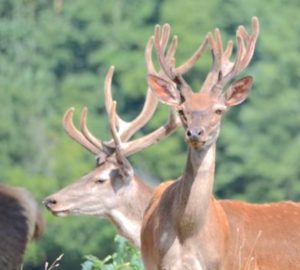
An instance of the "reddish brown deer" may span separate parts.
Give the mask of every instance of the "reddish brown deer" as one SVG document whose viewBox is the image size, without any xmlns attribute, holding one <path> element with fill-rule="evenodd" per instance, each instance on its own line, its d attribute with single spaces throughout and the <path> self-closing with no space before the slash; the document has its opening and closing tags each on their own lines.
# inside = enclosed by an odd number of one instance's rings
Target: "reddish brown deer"
<svg viewBox="0 0 300 270">
<path fill-rule="evenodd" d="M 28 241 L 40 237 L 44 229 L 44 222 L 40 211 L 36 202 L 28 191 L 22 188 L 9 186 L 8 185 L 0 184 L 0 269 L 11 270 L 17 270 L 21 269 L 24 254 Z"/>
<path fill-rule="evenodd" d="M 139 248 L 140 246 L 140 232 L 143 214 L 145 209 L 149 202 L 152 195 L 152 189 L 145 184 L 135 175 L 131 166 L 126 157 L 144 149 L 157 142 L 162 138 L 167 136 L 175 130 L 179 123 L 172 113 L 167 125 L 156 130 L 144 137 L 128 142 L 132 135 L 149 121 L 158 103 L 157 99 L 149 88 L 144 107 L 140 115 L 130 123 L 124 124 L 120 117 L 116 115 L 114 103 L 112 99 L 111 88 L 111 83 L 113 72 L 113 68 L 111 68 L 106 76 L 105 85 L 105 103 L 113 139 L 108 142 L 102 142 L 95 138 L 88 130 L 86 126 L 86 119 L 87 109 L 84 110 L 81 117 L 81 132 L 74 127 L 72 120 L 74 109 L 72 108 L 67 111 L 64 118 L 64 126 L 69 136 L 82 145 L 97 157 L 97 164 L 96 169 L 84 176 L 76 182 L 53 195 L 46 198 L 44 203 L 51 212 L 60 216 L 74 214 L 94 215 L 103 218 L 109 219 L 117 228 L 120 234 L 124 236 Z M 157 26 L 155 30 L 155 38 L 160 44 L 163 50 L 165 50 L 169 39 L 170 27 L 166 25 L 161 31 Z M 160 72 L 156 72 L 151 57 L 154 37 L 151 37 L 147 45 L 145 54 L 146 58 L 148 72 L 164 75 Z M 175 65 L 174 55 L 178 39 L 174 37 L 170 47 L 167 51 L 166 58 L 170 65 Z M 179 67 L 182 73 L 187 72 L 200 55 L 197 51 L 186 63 Z M 116 126 L 119 130 L 117 133 Z"/>
<path fill-rule="evenodd" d="M 155 44 L 160 64 L 168 78 L 149 74 L 148 79 L 150 87 L 154 91 L 161 101 L 178 110 L 185 133 L 185 138 L 188 145 L 188 153 L 185 170 L 182 177 L 178 181 L 164 183 L 156 188 L 150 203 L 145 212 L 141 236 L 142 252 L 144 263 L 147 270 L 203 269 L 208 270 L 216 269 L 239 270 L 257 269 L 280 270 L 300 269 L 300 203 L 284 202 L 265 204 L 252 204 L 238 201 L 216 200 L 212 193 L 215 171 L 215 155 L 216 143 L 219 133 L 222 115 L 232 106 L 242 103 L 246 98 L 252 85 L 252 78 L 248 76 L 237 81 L 231 82 L 240 72 L 246 68 L 252 58 L 259 31 L 258 19 L 254 17 L 252 21 L 253 34 L 249 35 L 243 26 L 239 27 L 236 34 L 238 47 L 235 62 L 230 61 L 233 44 L 230 40 L 224 52 L 219 29 L 215 29 L 215 38 L 210 32 L 203 43 L 203 48 L 210 46 L 213 58 L 213 65 L 202 87 L 200 92 L 193 92 L 178 70 L 168 64 L 165 60 L 164 54 L 157 40 Z M 224 91 L 225 86 L 229 83 L 229 87 Z"/>
</svg>

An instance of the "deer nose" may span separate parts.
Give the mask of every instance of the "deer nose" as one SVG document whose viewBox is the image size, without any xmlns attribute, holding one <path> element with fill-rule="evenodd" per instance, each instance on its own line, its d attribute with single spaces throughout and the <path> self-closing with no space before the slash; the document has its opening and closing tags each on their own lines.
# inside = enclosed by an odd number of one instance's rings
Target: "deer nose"
<svg viewBox="0 0 300 270">
<path fill-rule="evenodd" d="M 188 129 L 186 133 L 187 137 L 191 140 L 198 140 L 203 133 L 204 133 L 204 129 L 202 128 L 199 128 L 195 129 Z"/>
<path fill-rule="evenodd" d="M 44 205 L 49 209 L 50 209 L 57 204 L 57 201 L 54 199 L 50 197 L 51 198 L 46 198 L 43 202 Z"/>
</svg>

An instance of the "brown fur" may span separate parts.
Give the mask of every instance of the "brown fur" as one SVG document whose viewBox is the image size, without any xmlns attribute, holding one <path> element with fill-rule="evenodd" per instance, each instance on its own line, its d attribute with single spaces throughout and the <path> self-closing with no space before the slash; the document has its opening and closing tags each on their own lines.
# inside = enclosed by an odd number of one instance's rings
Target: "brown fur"
<svg viewBox="0 0 300 270">
<path fill-rule="evenodd" d="M 256 269 L 281 270 L 293 270 L 300 269 L 300 203 L 290 202 L 289 201 L 283 202 L 263 204 L 252 204 L 244 202 L 227 200 L 221 200 L 220 203 L 226 214 L 230 229 L 229 231 L 230 239 L 227 256 L 227 269 L 248 270 Z"/>
<path fill-rule="evenodd" d="M 226 236 L 223 240 L 217 241 L 220 246 L 226 242 L 226 249 L 218 260 L 222 262 L 222 266 L 210 269 L 247 270 L 293 270 L 300 269 L 300 203 L 289 202 L 291 201 L 263 204 L 253 204 L 240 201 L 226 200 L 216 200 L 212 198 L 210 204 L 214 213 L 218 213 L 216 225 L 217 224 L 224 229 L 221 234 Z M 146 210 L 143 222 L 144 228 L 144 240 L 143 244 L 147 249 L 147 256 L 158 262 L 160 259 L 158 254 L 167 254 L 172 245 L 181 241 L 175 233 L 172 237 L 172 229 L 167 228 L 170 218 L 170 209 L 161 216 L 162 220 L 158 219 L 160 208 L 159 202 L 171 191 L 178 182 L 169 181 L 158 186 L 154 192 L 153 197 Z M 194 240 L 201 244 L 208 244 L 204 240 L 210 242 L 214 242 L 218 236 L 214 235 L 203 237 L 197 235 Z M 158 245 L 155 241 L 157 234 L 161 237 L 163 229 L 169 232 L 168 238 L 163 242 Z M 145 261 L 147 269 L 158 269 L 149 262 Z M 215 223 L 209 223 L 209 228 Z M 178 269 L 174 265 L 174 269 Z M 186 246 L 189 246 L 188 241 Z"/>
<path fill-rule="evenodd" d="M 43 232 L 44 226 L 44 222 L 36 202 L 26 190 L 22 188 L 12 187 L 4 184 L 0 184 L 0 270 L 17 270 L 21 269 L 23 258 L 27 243 L 29 240 L 38 238 Z"/>
</svg>

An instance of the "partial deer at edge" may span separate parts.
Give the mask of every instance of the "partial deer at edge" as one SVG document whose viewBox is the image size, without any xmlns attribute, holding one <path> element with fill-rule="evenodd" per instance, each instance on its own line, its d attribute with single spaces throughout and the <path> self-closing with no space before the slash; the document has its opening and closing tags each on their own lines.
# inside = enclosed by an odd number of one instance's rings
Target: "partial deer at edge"
<svg viewBox="0 0 300 270">
<path fill-rule="evenodd" d="M 211 49 L 213 60 L 212 68 L 205 80 L 200 92 L 193 92 L 182 76 L 180 71 L 167 63 L 162 49 L 156 39 L 155 45 L 160 64 L 168 78 L 149 74 L 148 79 L 151 88 L 162 102 L 170 106 L 178 111 L 185 131 L 185 139 L 188 145 L 188 152 L 186 166 L 183 175 L 178 181 L 165 183 L 156 188 L 150 203 L 145 212 L 141 236 L 143 261 L 147 270 L 176 270 L 195 269 L 215 270 L 219 269 L 238 270 L 266 269 L 271 270 L 289 270 L 300 269 L 300 203 L 284 202 L 264 204 L 252 204 L 240 201 L 222 200 L 216 200 L 213 196 L 213 186 L 215 174 L 215 156 L 216 142 L 219 135 L 221 119 L 223 115 L 230 107 L 242 103 L 246 98 L 252 85 L 252 77 L 248 76 L 236 81 L 232 82 L 235 77 L 247 67 L 253 55 L 259 31 L 258 20 L 255 16 L 252 20 L 253 34 L 249 35 L 243 26 L 238 27 L 236 35 L 238 47 L 235 62 L 230 61 L 233 43 L 229 42 L 225 50 L 223 48 L 220 31 L 216 28 L 214 37 L 212 33 L 208 34 L 202 45 L 203 51 L 208 47 Z"/>
<path fill-rule="evenodd" d="M 15 270 L 22 269 L 23 258 L 26 250 L 27 245 L 30 240 L 38 239 L 43 233 L 45 226 L 44 220 L 38 205 L 36 201 L 28 191 L 24 188 L 1 184 L 0 185 L 0 269 L 7 270 Z"/>
</svg>

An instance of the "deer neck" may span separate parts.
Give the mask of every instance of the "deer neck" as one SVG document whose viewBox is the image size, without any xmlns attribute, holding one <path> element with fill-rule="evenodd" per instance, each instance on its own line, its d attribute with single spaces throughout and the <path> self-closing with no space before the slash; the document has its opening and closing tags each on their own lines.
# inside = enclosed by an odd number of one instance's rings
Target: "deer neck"
<svg viewBox="0 0 300 270">
<path fill-rule="evenodd" d="M 179 190 L 178 203 L 176 204 L 178 220 L 179 228 L 183 229 L 182 233 L 187 237 L 192 235 L 200 230 L 206 223 L 209 216 L 209 212 L 212 194 L 212 190 L 214 181 L 215 161 L 215 152 L 216 144 L 214 143 L 206 148 L 198 150 L 189 147 L 187 161 L 185 171 L 179 184 Z M 179 210 L 179 216 L 178 213 L 178 208 Z"/>
<path fill-rule="evenodd" d="M 140 248 L 140 234 L 143 217 L 144 212 L 149 203 L 152 196 L 153 190 L 148 186 L 141 181 L 135 175 L 131 182 L 122 192 L 124 192 L 122 198 L 127 198 L 124 200 L 120 200 L 115 208 L 111 212 L 109 218 L 112 222 L 117 228 L 119 234 L 123 236 L 136 246 L 138 248 Z"/>
</svg>

